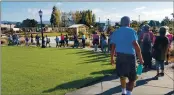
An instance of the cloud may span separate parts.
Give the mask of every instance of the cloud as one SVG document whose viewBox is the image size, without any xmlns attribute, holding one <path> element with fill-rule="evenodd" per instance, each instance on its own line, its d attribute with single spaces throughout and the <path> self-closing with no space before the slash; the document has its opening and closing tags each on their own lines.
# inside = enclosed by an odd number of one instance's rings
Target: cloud
<svg viewBox="0 0 174 95">
<path fill-rule="evenodd" d="M 55 6 L 61 6 L 63 4 L 59 2 L 55 4 L 57 5 Z"/>
<path fill-rule="evenodd" d="M 92 12 L 95 14 L 104 12 L 100 9 L 96 8 L 94 9 L 92 9 Z"/>
<path fill-rule="evenodd" d="M 102 10 L 103 9 L 96 8 L 91 10 L 93 11 L 92 12 L 96 15 L 96 19 L 98 22 L 99 17 L 101 21 L 107 21 L 105 20 L 110 19 L 112 21 L 118 21 L 121 17 L 122 16 L 117 13 L 110 12 Z"/>
<path fill-rule="evenodd" d="M 160 9 L 156 10 L 142 11 L 141 13 L 145 20 L 146 19 L 150 19 L 161 20 L 167 16 L 170 18 L 172 17 L 171 13 L 173 12 L 173 8 L 168 8 L 166 9 Z"/>
<path fill-rule="evenodd" d="M 143 10 L 147 7 L 143 6 L 141 7 L 136 8 L 132 11 L 138 12 Z"/>
<path fill-rule="evenodd" d="M 37 8 L 28 8 L 27 10 L 28 14 L 28 18 L 30 18 L 34 19 L 39 20 L 39 15 L 38 11 L 41 10 Z M 46 17 L 51 16 L 52 10 L 53 9 L 41 9 L 42 10 L 43 13 L 43 17 Z"/>
</svg>

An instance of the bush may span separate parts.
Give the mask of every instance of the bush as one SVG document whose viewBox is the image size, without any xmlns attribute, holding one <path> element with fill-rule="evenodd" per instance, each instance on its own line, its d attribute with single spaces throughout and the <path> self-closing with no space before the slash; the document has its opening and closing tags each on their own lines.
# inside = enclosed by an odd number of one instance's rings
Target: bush
<svg viewBox="0 0 174 95">
<path fill-rule="evenodd" d="M 25 38 L 23 37 L 19 39 L 20 44 L 25 44 Z"/>
<path fill-rule="evenodd" d="M 9 42 L 5 39 L 1 39 L 1 44 L 3 45 L 5 45 Z"/>
<path fill-rule="evenodd" d="M 171 56 L 174 56 L 174 50 L 171 50 L 170 54 L 171 52 Z"/>
</svg>

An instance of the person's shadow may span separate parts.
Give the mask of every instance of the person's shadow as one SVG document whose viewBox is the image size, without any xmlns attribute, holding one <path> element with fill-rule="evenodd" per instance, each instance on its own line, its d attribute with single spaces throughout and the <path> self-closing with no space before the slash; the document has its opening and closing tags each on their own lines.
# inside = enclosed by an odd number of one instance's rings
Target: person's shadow
<svg viewBox="0 0 174 95">
<path fill-rule="evenodd" d="M 102 93 L 98 94 L 99 95 L 110 95 L 114 94 L 118 95 L 116 94 L 121 93 L 122 89 L 121 91 L 121 85 L 117 86 L 106 91 Z M 136 87 L 147 84 L 149 81 L 154 80 L 155 80 L 155 77 L 151 77 L 153 78 L 149 78 L 144 80 L 138 80 L 136 83 Z M 169 93 L 169 95 L 170 95 L 170 94 Z"/>
<path fill-rule="evenodd" d="M 165 94 L 163 95 L 174 95 L 174 90 Z"/>
</svg>

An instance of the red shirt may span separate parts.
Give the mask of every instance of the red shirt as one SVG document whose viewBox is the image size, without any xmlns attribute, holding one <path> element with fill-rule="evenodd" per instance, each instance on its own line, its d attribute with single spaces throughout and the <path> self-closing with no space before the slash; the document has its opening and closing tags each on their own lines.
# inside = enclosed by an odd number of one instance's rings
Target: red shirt
<svg viewBox="0 0 174 95">
<path fill-rule="evenodd" d="M 64 40 L 64 35 L 62 35 L 61 38 L 61 40 Z"/>
</svg>

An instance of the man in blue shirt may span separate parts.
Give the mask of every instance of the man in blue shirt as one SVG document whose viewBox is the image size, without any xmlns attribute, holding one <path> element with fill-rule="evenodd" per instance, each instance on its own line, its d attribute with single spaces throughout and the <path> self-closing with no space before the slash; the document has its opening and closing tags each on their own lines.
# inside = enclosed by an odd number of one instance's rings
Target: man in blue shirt
<svg viewBox="0 0 174 95">
<path fill-rule="evenodd" d="M 111 45 L 112 43 L 111 50 L 111 63 L 114 67 L 115 66 L 114 59 L 114 55 L 116 51 L 116 57 L 117 55 L 116 62 L 116 70 L 117 74 L 120 78 L 120 80 L 122 88 L 122 95 L 131 95 L 131 93 L 133 89 L 135 80 L 136 80 L 136 53 L 138 56 L 141 64 L 145 63 L 144 62 L 142 58 L 141 51 L 141 50 L 139 46 L 137 41 L 138 39 L 136 32 L 136 31 L 131 28 L 130 27 L 130 18 L 126 16 L 125 16 L 121 18 L 121 27 L 112 34 L 111 39 Z M 126 78 L 124 77 L 128 77 L 129 81 L 127 89 L 127 92 L 126 89 Z"/>
</svg>

